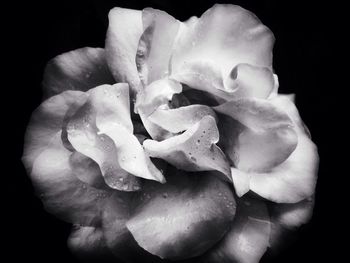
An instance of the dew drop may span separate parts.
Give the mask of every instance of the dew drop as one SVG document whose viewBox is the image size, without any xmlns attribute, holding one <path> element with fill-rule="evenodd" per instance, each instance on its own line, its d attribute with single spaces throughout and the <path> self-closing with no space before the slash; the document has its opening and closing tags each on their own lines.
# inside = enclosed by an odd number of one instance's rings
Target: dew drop
<svg viewBox="0 0 350 263">
<path fill-rule="evenodd" d="M 169 196 L 168 195 L 167 193 L 163 193 L 162 197 L 163 195 L 163 199 L 164 197 L 165 199 Z"/>
<path fill-rule="evenodd" d="M 190 159 L 195 162 L 198 160 L 196 158 L 192 156 Z"/>
<path fill-rule="evenodd" d="M 222 193 L 217 194 L 220 196 L 222 196 Z"/>
</svg>

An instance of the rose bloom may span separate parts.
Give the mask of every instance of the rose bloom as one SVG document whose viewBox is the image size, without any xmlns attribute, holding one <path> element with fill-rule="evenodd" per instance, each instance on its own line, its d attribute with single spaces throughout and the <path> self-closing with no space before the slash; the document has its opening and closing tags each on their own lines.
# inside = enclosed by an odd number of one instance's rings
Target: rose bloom
<svg viewBox="0 0 350 263">
<path fill-rule="evenodd" d="M 318 165 L 317 149 L 294 104 L 294 96 L 278 94 L 278 79 L 272 68 L 273 34 L 255 15 L 237 5 L 214 5 L 199 18 L 193 17 L 182 23 L 163 11 L 147 8 L 141 11 L 119 8 L 111 9 L 105 48 L 83 48 L 59 55 L 47 64 L 43 82 L 45 99 L 33 114 L 26 132 L 23 161 L 46 210 L 74 226 L 68 241 L 69 248 L 84 258 L 106 258 L 128 262 L 145 261 L 160 262 L 164 259 L 179 260 L 197 257 L 202 262 L 234 262 L 251 263 L 258 262 L 268 248 L 279 242 L 284 231 L 294 229 L 307 222 L 311 218 Z"/>
</svg>

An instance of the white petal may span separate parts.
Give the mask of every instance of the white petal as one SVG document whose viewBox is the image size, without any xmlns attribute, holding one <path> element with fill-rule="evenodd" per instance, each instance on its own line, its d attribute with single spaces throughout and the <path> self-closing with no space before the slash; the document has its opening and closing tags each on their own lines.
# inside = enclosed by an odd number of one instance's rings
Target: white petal
<svg viewBox="0 0 350 263">
<path fill-rule="evenodd" d="M 108 14 L 109 22 L 105 47 L 108 65 L 114 77 L 117 82 L 127 82 L 135 93 L 139 89 L 140 81 L 135 61 L 138 46 L 140 38 L 143 32 L 142 17 L 142 13 L 141 11 L 115 7 Z"/>
</svg>

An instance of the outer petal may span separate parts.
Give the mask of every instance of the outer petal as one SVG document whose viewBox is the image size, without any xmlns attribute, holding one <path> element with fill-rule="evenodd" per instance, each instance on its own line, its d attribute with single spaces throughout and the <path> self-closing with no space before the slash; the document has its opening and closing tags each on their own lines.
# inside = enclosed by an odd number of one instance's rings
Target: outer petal
<svg viewBox="0 0 350 263">
<path fill-rule="evenodd" d="M 297 136 L 294 130 L 292 121 L 288 115 L 282 110 L 265 100 L 246 98 L 232 100 L 213 109 L 218 112 L 226 115 L 238 122 L 234 128 L 237 131 L 231 131 L 232 136 L 236 136 L 232 144 L 225 149 L 227 153 L 237 168 L 244 171 L 266 171 L 280 164 L 287 159 L 294 150 L 297 144 Z"/>
<path fill-rule="evenodd" d="M 314 205 L 314 196 L 296 203 L 292 204 L 270 204 L 270 210 L 272 225 L 272 229 L 270 239 L 270 246 L 272 250 L 277 250 L 288 244 L 286 244 L 286 238 L 293 238 L 297 234 L 296 230 L 304 224 L 308 223 L 312 216 Z M 282 239 L 285 242 L 281 242 Z"/>
<path fill-rule="evenodd" d="M 106 200 L 112 192 L 94 188 L 84 182 L 79 180 L 70 164 L 70 160 L 71 152 L 64 148 L 61 141 L 60 131 L 52 140 L 50 144 L 36 159 L 34 163 L 31 175 L 31 179 L 47 210 L 66 221 L 82 225 L 95 225 L 100 221 L 101 211 Z"/>
<path fill-rule="evenodd" d="M 122 262 L 128 262 L 132 263 L 137 262 L 152 262 L 156 263 L 161 261 L 157 258 L 144 250 L 138 245 L 125 225 L 135 207 L 135 201 L 136 199 L 135 192 L 127 193 L 129 192 L 114 192 L 113 196 L 107 202 L 103 213 L 102 222 L 102 229 L 105 240 L 108 247 L 115 257 Z"/>
<path fill-rule="evenodd" d="M 144 31 L 141 37 L 138 48 L 136 59 L 137 65 L 142 80 L 145 85 L 169 75 L 169 62 L 173 47 L 174 41 L 179 29 L 180 23 L 171 16 L 166 13 L 166 12 L 150 8 L 147 8 L 142 11 L 142 17 Z"/>
<path fill-rule="evenodd" d="M 238 6 L 232 5 L 221 5 L 217 4 L 205 12 L 198 20 L 194 20 L 185 26 L 177 42 L 172 61 L 172 66 L 175 73 L 182 65 L 191 61 L 206 60 L 211 60 L 222 69 L 223 76 L 226 77 L 235 66 L 240 63 L 246 63 L 258 66 L 272 68 L 272 49 L 274 40 L 273 33 L 259 21 L 254 14 Z"/>
<path fill-rule="evenodd" d="M 86 91 L 96 86 L 103 84 L 111 84 L 115 82 L 107 66 L 106 59 L 105 50 L 100 48 L 92 48 L 87 47 L 68 52 L 60 55 L 52 59 L 47 65 L 45 70 L 43 82 L 44 94 L 46 98 L 60 93 L 67 90 L 75 90 Z"/>
<path fill-rule="evenodd" d="M 238 203 L 237 214 L 230 231 L 225 236 L 223 240 L 205 256 L 207 262 L 216 263 L 229 263 L 233 262 L 242 263 L 258 263 L 269 246 L 269 242 L 271 226 L 266 205 L 263 202 L 256 199 L 249 199 L 245 197 Z"/>
<path fill-rule="evenodd" d="M 235 201 L 232 193 L 227 184 L 213 176 L 207 175 L 190 175 L 182 174 L 168 177 L 168 183 L 160 186 L 160 187 L 148 181 L 144 188 L 144 194 L 140 193 L 143 202 L 136 210 L 132 217 L 127 223 L 128 228 L 140 246 L 151 253 L 157 255 L 162 258 L 179 259 L 193 257 L 201 254 L 213 245 L 223 236 L 232 220 L 235 213 Z"/>
<path fill-rule="evenodd" d="M 100 227 L 83 227 L 78 225 L 74 225 L 72 231 L 67 242 L 69 248 L 77 257 L 85 262 L 96 262 L 97 260 L 105 262 L 111 262 L 115 261 L 115 259 L 105 242 L 103 232 Z"/>
<path fill-rule="evenodd" d="M 311 196 L 314 192 L 317 176 L 319 158 L 316 145 L 311 141 L 295 106 L 291 100 L 282 96 L 278 96 L 271 100 L 274 104 L 287 112 L 294 123 L 298 137 L 298 144 L 294 152 L 289 157 L 287 160 L 267 173 L 259 174 L 251 174 L 251 179 L 250 184 L 251 190 L 255 192 L 263 197 L 275 202 L 290 203 L 298 202 Z"/>
<path fill-rule="evenodd" d="M 143 31 L 142 20 L 142 11 L 121 8 L 115 7 L 109 13 L 109 24 L 105 46 L 105 49 L 107 53 L 107 63 L 114 77 L 117 82 L 125 82 L 129 84 L 134 92 L 135 92 L 139 89 L 140 81 L 135 61 L 139 41 Z"/>
<path fill-rule="evenodd" d="M 29 175 L 31 172 L 32 166 L 35 160 L 40 154 L 40 153 L 46 149 L 55 135 L 62 130 L 67 113 L 68 114 L 72 112 L 85 103 L 87 99 L 87 95 L 85 93 L 78 91 L 66 91 L 58 95 L 50 98 L 42 103 L 33 113 L 28 126 L 25 137 L 24 150 L 22 160 Z"/>
<path fill-rule="evenodd" d="M 229 164 L 224 154 L 216 144 L 219 139 L 219 133 L 217 129 L 216 123 L 214 118 L 210 116 L 205 116 L 202 120 L 180 135 L 175 136 L 160 142 L 149 140 L 145 140 L 143 145 L 146 151 L 153 157 L 163 159 L 180 169 L 188 171 L 205 171 L 216 170 L 221 172 L 227 176 L 231 180 Z"/>
</svg>

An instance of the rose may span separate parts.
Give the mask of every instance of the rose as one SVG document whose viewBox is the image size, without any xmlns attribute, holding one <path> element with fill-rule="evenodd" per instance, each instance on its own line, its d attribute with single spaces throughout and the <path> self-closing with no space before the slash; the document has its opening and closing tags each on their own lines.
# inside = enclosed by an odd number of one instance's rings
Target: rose
<svg viewBox="0 0 350 263">
<path fill-rule="evenodd" d="M 308 221 L 311 215 L 318 162 L 317 150 L 300 118 L 292 97 L 278 94 L 278 80 L 272 69 L 272 57 L 273 35 L 254 15 L 235 5 L 215 5 L 201 16 L 181 23 L 162 11 L 147 8 L 143 12 L 119 8 L 111 9 L 105 49 L 87 48 L 76 50 L 56 57 L 47 66 L 44 79 L 45 100 L 33 114 L 26 134 L 23 161 L 41 198 L 48 211 L 75 225 L 69 240 L 71 249 L 81 254 L 116 257 L 131 262 L 148 257 L 155 261 L 158 257 L 176 260 L 204 255 L 200 260 L 211 262 L 258 262 L 268 246 L 273 246 L 284 228 L 294 228 Z"/>
</svg>

